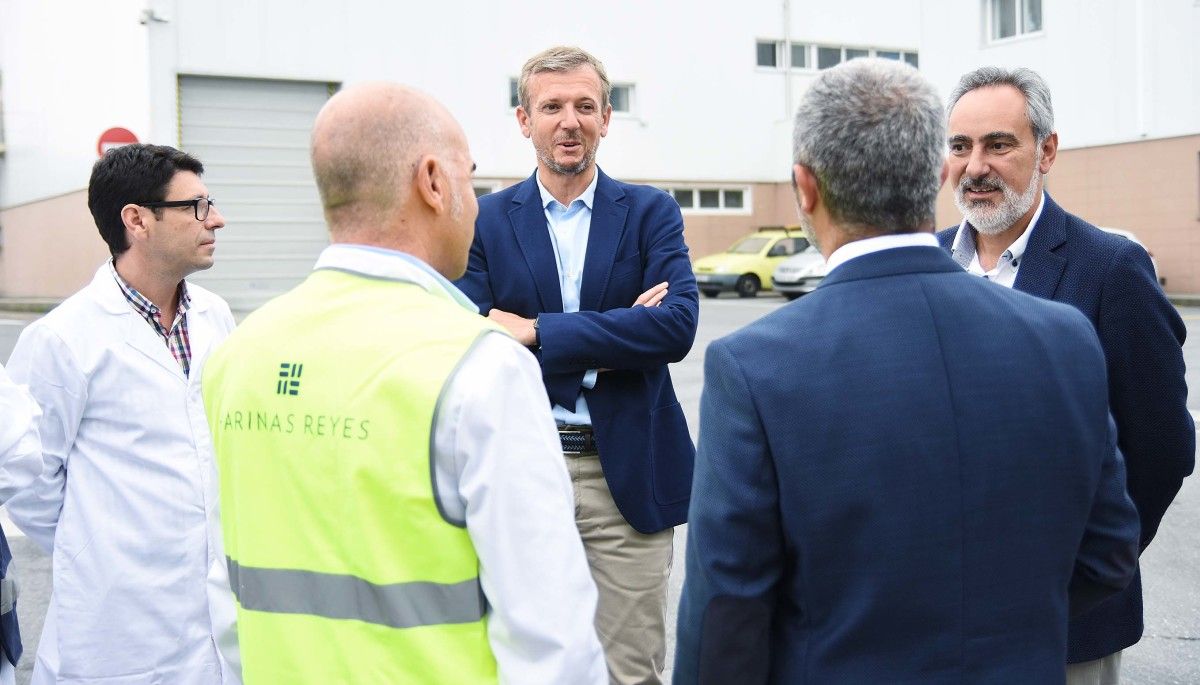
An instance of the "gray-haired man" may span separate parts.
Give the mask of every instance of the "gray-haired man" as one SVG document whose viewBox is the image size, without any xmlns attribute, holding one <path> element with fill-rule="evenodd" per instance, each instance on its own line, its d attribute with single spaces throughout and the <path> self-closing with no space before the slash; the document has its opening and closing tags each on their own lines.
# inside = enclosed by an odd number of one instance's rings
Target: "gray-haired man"
<svg viewBox="0 0 1200 685">
<path fill-rule="evenodd" d="M 964 219 L 958 227 L 939 232 L 939 241 L 967 271 L 1011 288 L 1074 306 L 1088 317 L 1098 333 L 1107 363 L 1108 393 L 1120 448 L 1127 462 L 1129 492 L 1140 514 L 1142 550 L 1150 543 L 1167 508 L 1194 465 L 1195 429 L 1186 404 L 1187 390 L 1181 349 L 1187 330 L 1158 285 L 1147 252 L 1136 243 L 1101 230 L 1062 209 L 1044 190 L 1043 178 L 1056 160 L 1058 143 L 1049 88 L 1039 75 L 1028 69 L 984 67 L 964 75 L 950 96 L 948 121 L 949 179 Z M 1072 619 L 1069 633 L 1068 682 L 1074 685 L 1118 682 L 1121 651 L 1141 639 L 1142 599 L 1140 576 L 1136 576 L 1127 588 L 1090 612 Z"/>
<path fill-rule="evenodd" d="M 830 272 L 815 292 L 712 344 L 707 351 L 684 588 L 680 609 L 675 683 L 872 683 L 883 682 L 1062 683 L 1065 670 L 1067 617 L 1125 586 L 1136 565 L 1137 514 L 1127 496 L 1106 402 L 1103 356 L 1087 319 L 1068 307 L 989 285 L 962 272 L 933 237 L 935 200 L 944 175 L 943 110 L 935 90 L 914 68 L 891 61 L 863 59 L 823 71 L 805 94 L 796 116 L 793 174 L 802 225 L 827 258 Z M 1014 325 L 1004 337 L 994 332 L 1007 321 Z"/>
</svg>

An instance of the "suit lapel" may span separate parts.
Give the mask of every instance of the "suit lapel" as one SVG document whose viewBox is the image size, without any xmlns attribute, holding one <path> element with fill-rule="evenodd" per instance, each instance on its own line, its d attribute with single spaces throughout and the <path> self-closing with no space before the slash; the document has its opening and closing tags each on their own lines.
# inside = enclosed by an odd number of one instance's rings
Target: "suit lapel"
<svg viewBox="0 0 1200 685">
<path fill-rule="evenodd" d="M 1053 251 L 1066 242 L 1066 214 L 1047 194 L 1041 216 L 1032 228 L 1025 252 L 1021 259 L 1013 288 L 1045 299 L 1052 299 L 1066 265 L 1066 259 Z"/>
<path fill-rule="evenodd" d="M 562 298 L 554 249 L 549 236 L 545 215 L 537 185 L 535 172 L 513 198 L 513 204 L 508 214 L 516 239 L 525 259 L 536 286 L 541 304 L 540 312 L 562 312 Z"/>
<path fill-rule="evenodd" d="M 584 311 L 599 311 L 606 288 L 616 252 L 625 230 L 628 206 L 621 202 L 625 193 L 597 167 L 598 178 L 593 207 L 580 294 L 580 309 Z"/>
</svg>

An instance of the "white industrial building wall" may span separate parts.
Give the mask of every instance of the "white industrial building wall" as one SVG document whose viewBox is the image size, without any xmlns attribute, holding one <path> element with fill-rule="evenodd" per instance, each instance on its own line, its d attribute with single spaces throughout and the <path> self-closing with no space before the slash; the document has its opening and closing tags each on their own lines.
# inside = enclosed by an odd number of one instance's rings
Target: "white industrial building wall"
<svg viewBox="0 0 1200 685">
<path fill-rule="evenodd" d="M 635 84 L 635 112 L 615 117 L 598 159 L 607 171 L 621 177 L 648 180 L 741 181 L 784 181 L 788 169 L 791 126 L 784 72 L 755 68 L 755 39 L 797 38 L 916 49 L 919 30 L 919 1 L 830 3 L 763 0 L 735 4 L 620 0 L 586 7 L 539 0 L 531 2 L 453 2 L 414 4 L 356 0 L 339 3 L 276 0 L 195 2 L 156 0 L 173 19 L 150 30 L 175 36 L 162 41 L 170 59 L 153 59 L 154 69 L 189 74 L 352 83 L 369 79 L 394 79 L 425 89 L 446 104 L 465 127 L 482 178 L 521 178 L 532 172 L 534 161 L 529 142 L 521 136 L 508 103 L 508 78 L 517 76 L 524 59 L 552 44 L 578 44 L 603 59 L 613 81 Z M 155 90 L 156 129 L 172 127 L 171 110 L 162 104 L 171 94 Z M 812 75 L 793 75 L 793 100 Z M 784 30 L 784 5 L 790 5 L 790 30 Z"/>
<path fill-rule="evenodd" d="M 0 0 L 0 78 L 3 86 L 4 134 L 6 150 L 0 161 L 0 210 L 85 188 L 96 153 L 99 134 L 111 127 L 127 127 L 145 141 L 149 135 L 148 61 L 145 28 L 138 23 L 143 0 L 59 0 L 51 3 L 31 0 Z"/>
<path fill-rule="evenodd" d="M 1002 41 L 988 40 L 984 18 L 988 0 L 923 0 L 921 36 L 922 68 L 946 97 L 962 74 L 981 65 L 1026 66 L 1040 73 L 1051 87 L 1061 147 L 1068 149 L 1188 135 L 1200 132 L 1200 3 L 1195 0 L 1042 0 L 1043 31 Z"/>
</svg>

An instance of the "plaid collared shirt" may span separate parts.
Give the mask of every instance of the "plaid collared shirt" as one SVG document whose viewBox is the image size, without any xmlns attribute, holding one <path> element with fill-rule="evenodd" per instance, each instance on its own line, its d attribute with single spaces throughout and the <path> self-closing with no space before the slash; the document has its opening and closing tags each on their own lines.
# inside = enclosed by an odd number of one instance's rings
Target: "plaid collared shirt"
<svg viewBox="0 0 1200 685">
<path fill-rule="evenodd" d="M 187 291 L 186 282 L 181 281 L 178 288 L 178 304 L 175 318 L 169 330 L 165 329 L 160 320 L 160 309 L 130 285 L 118 274 L 111 259 L 109 265 L 112 274 L 126 299 L 137 313 L 150 324 L 157 334 L 162 337 L 168 349 L 181 367 L 186 378 L 190 373 L 191 353 L 186 314 L 190 306 L 190 298 Z"/>
</svg>

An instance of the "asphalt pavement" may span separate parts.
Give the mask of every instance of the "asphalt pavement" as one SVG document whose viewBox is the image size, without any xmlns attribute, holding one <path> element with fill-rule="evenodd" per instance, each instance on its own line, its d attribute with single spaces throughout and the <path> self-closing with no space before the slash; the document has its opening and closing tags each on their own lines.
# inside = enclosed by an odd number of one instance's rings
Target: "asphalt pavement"
<svg viewBox="0 0 1200 685">
<path fill-rule="evenodd" d="M 1122 682 L 1128 685 L 1188 685 L 1200 682 L 1200 479 L 1190 477 L 1164 518 L 1157 537 L 1141 558 L 1145 600 L 1145 632 L 1142 640 L 1123 655 Z M 694 348 L 687 358 L 671 367 L 674 385 L 695 439 L 702 382 L 704 349 L 714 340 L 786 304 L 777 296 L 762 295 L 754 299 L 723 298 L 702 301 L 700 326 Z M 0 521 L 9 537 L 19 575 L 21 590 L 18 612 L 27 653 L 18 669 L 18 684 L 27 684 L 50 592 L 50 559 L 41 553 L 0 514 Z M 674 563 L 670 583 L 668 634 L 668 665 L 673 663 L 675 612 L 683 582 L 686 526 L 676 530 Z M 1184 350 L 1189 388 L 1200 388 L 1200 307 L 1180 307 L 1180 311 L 1190 331 Z M 21 329 L 38 315 L 0 312 L 0 359 L 6 361 Z M 1200 390 L 1190 394 L 1189 406 L 1200 424 Z"/>
</svg>

